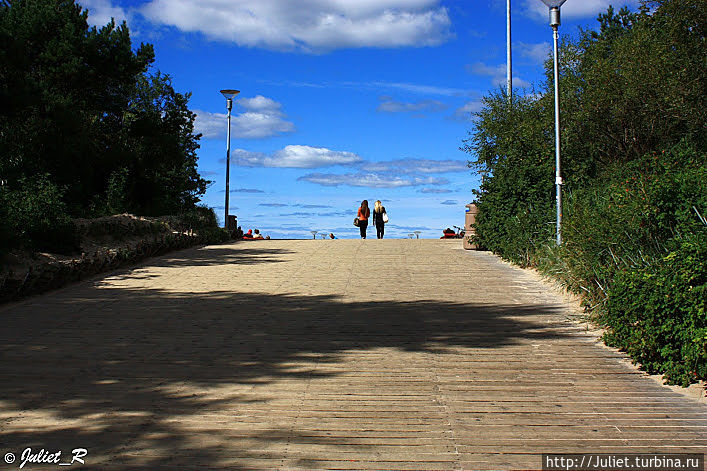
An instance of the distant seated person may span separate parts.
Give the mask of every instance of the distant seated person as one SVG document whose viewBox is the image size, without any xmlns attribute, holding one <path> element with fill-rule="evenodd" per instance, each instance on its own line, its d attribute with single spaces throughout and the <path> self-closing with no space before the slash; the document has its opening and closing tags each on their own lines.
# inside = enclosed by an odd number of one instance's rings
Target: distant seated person
<svg viewBox="0 0 707 471">
<path fill-rule="evenodd" d="M 330 239 L 337 239 L 333 233 L 330 233 L 329 236 Z"/>
<path fill-rule="evenodd" d="M 455 233 L 452 229 L 448 227 L 444 230 L 443 231 L 443 236 L 441 237 L 442 239 L 447 238 L 454 238 L 456 234 Z"/>
<path fill-rule="evenodd" d="M 271 239 L 269 235 L 266 235 L 265 238 L 266 240 L 270 240 Z"/>
<path fill-rule="evenodd" d="M 261 234 L 260 233 L 258 229 L 255 229 L 254 232 L 253 239 L 264 239 L 263 235 Z"/>
<path fill-rule="evenodd" d="M 254 230 L 250 229 L 243 235 L 243 239 L 246 239 L 251 240 L 254 238 L 253 235 L 253 231 Z"/>
</svg>

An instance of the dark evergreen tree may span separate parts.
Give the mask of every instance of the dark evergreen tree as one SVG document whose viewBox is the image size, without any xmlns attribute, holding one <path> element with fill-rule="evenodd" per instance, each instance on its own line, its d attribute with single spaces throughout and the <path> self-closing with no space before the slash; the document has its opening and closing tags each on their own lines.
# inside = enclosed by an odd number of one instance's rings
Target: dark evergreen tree
<svg viewBox="0 0 707 471">
<path fill-rule="evenodd" d="M 72 0 L 0 0 L 0 179 L 3 183 L 1 195 L 7 209 L 22 193 L 21 185 L 52 185 L 56 190 L 47 194 L 61 194 L 62 205 L 56 206 L 56 211 L 66 210 L 72 216 L 98 215 L 127 210 L 148 215 L 174 213 L 193 208 L 209 184 L 196 173 L 198 141 L 200 136 L 193 134 L 194 115 L 188 108 L 189 94 L 180 94 L 173 89 L 168 76 L 149 70 L 155 58 L 152 46 L 144 43 L 133 51 L 127 24 L 116 25 L 113 21 L 101 28 L 89 27 L 86 12 Z M 0 211 L 0 216 L 7 219 L 10 215 Z"/>
</svg>

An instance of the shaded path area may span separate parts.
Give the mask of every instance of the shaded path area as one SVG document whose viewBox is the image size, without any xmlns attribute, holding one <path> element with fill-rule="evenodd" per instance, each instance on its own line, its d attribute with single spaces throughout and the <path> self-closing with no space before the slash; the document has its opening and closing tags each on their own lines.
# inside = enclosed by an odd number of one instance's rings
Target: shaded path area
<svg viewBox="0 0 707 471">
<path fill-rule="evenodd" d="M 665 389 L 621 361 L 621 356 L 600 346 L 568 317 L 570 308 L 531 275 L 502 263 L 490 254 L 461 250 L 459 241 L 415 240 L 313 240 L 309 241 L 261 241 L 191 249 L 150 260 L 147 264 L 0 308 L 0 452 L 20 452 L 25 448 L 56 450 L 87 449 L 87 469 L 151 469 L 316 470 L 320 469 L 451 470 L 540 469 L 542 452 L 704 453 L 707 449 L 707 408 Z"/>
</svg>

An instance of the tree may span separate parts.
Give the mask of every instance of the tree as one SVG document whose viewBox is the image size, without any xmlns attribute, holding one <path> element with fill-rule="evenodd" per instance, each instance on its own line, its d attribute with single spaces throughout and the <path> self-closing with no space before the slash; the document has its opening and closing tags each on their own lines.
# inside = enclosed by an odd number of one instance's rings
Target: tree
<svg viewBox="0 0 707 471">
<path fill-rule="evenodd" d="M 564 62 L 570 64 L 563 77 L 563 117 L 567 124 L 568 139 L 587 142 L 584 152 L 600 166 L 637 159 L 654 150 L 670 148 L 685 138 L 704 146 L 704 124 L 707 119 L 707 104 L 703 87 L 707 80 L 705 37 L 706 6 L 702 0 L 664 0 L 657 2 L 645 2 L 636 14 L 624 8 L 616 14 L 612 8 L 598 17 L 599 31 L 583 31 L 578 41 L 566 48 L 568 55 L 576 60 Z"/>
<path fill-rule="evenodd" d="M 193 133 L 194 114 L 187 107 L 189 95 L 175 92 L 168 76 L 158 73 L 140 77 L 125 117 L 125 125 L 120 135 L 121 149 L 128 157 L 122 160 L 126 165 L 120 169 L 126 171 L 125 192 L 130 205 L 127 209 L 142 214 L 168 214 L 193 208 L 201 195 L 205 192 L 208 182 L 201 178 L 196 170 L 198 142 Z"/>
<path fill-rule="evenodd" d="M 462 149 L 476 156 L 476 160 L 469 162 L 470 166 L 483 175 L 481 188 L 475 192 L 480 212 L 477 221 L 477 235 L 484 246 L 522 265 L 529 264 L 534 241 L 541 242 L 550 234 L 552 211 L 554 160 L 552 126 L 552 102 L 532 96 L 515 97 L 510 104 L 505 93 L 501 90 L 492 93 L 484 99 L 484 107 L 477 117 L 475 133 L 465 140 Z"/>
<path fill-rule="evenodd" d="M 67 186 L 67 201 L 74 212 L 80 212 L 82 203 L 103 189 L 106 167 L 112 164 L 101 159 L 103 150 L 110 145 L 110 137 L 121 125 L 120 120 L 138 76 L 146 71 L 153 58 L 152 46 L 144 45 L 132 53 L 128 29 L 124 23 L 117 28 L 113 22 L 100 29 L 89 27 L 86 21 L 87 14 L 74 1 L 58 0 L 5 0 L 0 8 L 0 134 L 0 172 L 10 185 L 23 175 L 48 172 L 57 184 Z"/>
<path fill-rule="evenodd" d="M 37 175 L 43 176 L 38 183 L 61 189 L 62 207 L 72 216 L 100 215 L 116 211 L 130 210 L 140 214 L 159 215 L 193 209 L 208 184 L 196 171 L 199 135 L 193 133 L 194 114 L 188 109 L 189 94 L 176 93 L 168 76 L 150 70 L 154 57 L 153 46 L 143 43 L 133 51 L 127 24 L 116 25 L 113 21 L 101 28 L 89 27 L 86 12 L 72 0 L 0 0 L 0 178 L 3 182 L 3 199 L 23 198 L 22 182 Z"/>
<path fill-rule="evenodd" d="M 704 124 L 707 120 L 707 104 L 704 87 L 707 82 L 707 45 L 705 41 L 706 3 L 698 0 L 663 0 L 658 2 L 645 2 L 635 14 L 624 8 L 617 13 L 612 8 L 598 17 L 599 29 L 582 31 L 577 40 L 564 40 L 561 49 L 560 87 L 562 112 L 561 123 L 563 177 L 567 193 L 602 182 L 604 175 L 616 172 L 616 166 L 639 160 L 648 153 L 670 149 L 681 142 L 691 143 L 700 155 L 705 149 Z M 552 119 L 553 77 L 552 62 L 546 61 L 546 78 L 539 95 L 517 98 L 509 105 L 498 92 L 491 93 L 484 101 L 485 107 L 477 116 L 476 125 L 461 149 L 473 155 L 470 166 L 486 176 L 477 197 L 480 209 L 478 231 L 481 243 L 507 257 L 526 264 L 535 248 L 548 242 L 542 238 L 552 235 L 548 230 L 534 230 L 535 237 L 518 228 L 537 228 L 553 222 L 554 218 L 547 213 L 547 220 L 527 221 L 529 208 L 551 207 L 555 196 L 550 187 L 554 180 L 549 170 L 552 164 L 554 123 Z M 511 252 L 503 247 L 515 247 Z"/>
</svg>

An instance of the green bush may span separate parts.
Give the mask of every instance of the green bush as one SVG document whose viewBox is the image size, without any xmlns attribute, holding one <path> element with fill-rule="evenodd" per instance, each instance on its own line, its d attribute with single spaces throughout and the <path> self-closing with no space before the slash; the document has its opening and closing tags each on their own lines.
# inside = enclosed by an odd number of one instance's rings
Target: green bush
<svg viewBox="0 0 707 471">
<path fill-rule="evenodd" d="M 682 143 L 669 150 L 649 155 L 639 160 L 617 166 L 591 185 L 573 192 L 566 198 L 563 225 L 563 244 L 561 248 L 551 247 L 538 253 L 536 262 L 542 270 L 558 278 L 572 291 L 584 295 L 586 305 L 597 308 L 605 303 L 616 273 L 623 270 L 643 268 L 662 258 L 666 254 L 668 244 L 673 238 L 687 236 L 705 228 L 699 216 L 707 212 L 707 168 L 704 164 L 706 158 L 689 145 Z"/>
<path fill-rule="evenodd" d="M 99 218 L 84 220 L 77 224 L 80 237 L 99 238 L 104 238 L 109 237 L 115 240 L 122 240 L 138 236 L 152 235 L 156 236 L 164 233 L 169 232 L 169 227 L 163 222 L 129 216 L 128 218 L 111 216 Z"/>
<path fill-rule="evenodd" d="M 227 230 L 223 228 L 215 227 L 206 227 L 199 230 L 199 235 L 205 244 L 211 244 L 222 243 L 227 241 L 231 239 L 231 236 Z"/>
<path fill-rule="evenodd" d="M 198 227 L 207 228 L 207 227 L 214 228 L 218 227 L 218 220 L 214 209 L 203 205 L 197 205 L 192 212 L 195 214 L 198 219 Z"/>
<path fill-rule="evenodd" d="M 70 253 L 78 249 L 78 242 L 75 228 L 67 212 L 66 206 L 62 199 L 65 190 L 51 182 L 47 173 L 33 177 L 24 177 L 19 179 L 16 186 L 3 191 L 2 196 L 6 223 L 12 238 L 9 244 L 11 248 L 22 248 L 59 253 Z"/>
<path fill-rule="evenodd" d="M 655 264 L 643 268 L 622 270 L 617 274 L 609 294 L 607 309 L 600 319 L 610 330 L 604 335 L 606 343 L 626 351 L 637 362 L 651 374 L 662 373 L 670 384 L 688 385 L 693 382 L 707 379 L 707 236 L 703 230 L 702 233 L 686 239 Z"/>
<path fill-rule="evenodd" d="M 585 305 L 593 309 L 596 319 L 610 330 L 605 337 L 607 343 L 625 350 L 650 373 L 663 373 L 669 383 L 686 385 L 706 377 L 707 361 L 705 349 L 707 283 L 707 226 L 702 218 L 707 210 L 707 168 L 704 155 L 683 142 L 669 150 L 652 154 L 633 162 L 617 166 L 592 185 L 572 193 L 566 200 L 562 247 L 549 245 L 537 254 L 537 262 L 541 270 L 562 281 L 570 290 L 582 295 Z"/>
<path fill-rule="evenodd" d="M 129 173 L 127 168 L 121 168 L 111 173 L 108 182 L 108 187 L 106 191 L 106 212 L 109 214 L 116 214 L 124 212 L 129 209 L 126 199 L 127 191 L 127 185 Z"/>
<path fill-rule="evenodd" d="M 211 228 L 218 228 L 218 223 L 217 218 L 214 210 L 206 206 L 199 205 L 190 210 L 184 211 L 175 216 L 167 216 L 160 218 L 169 224 L 172 229 L 179 231 L 189 231 L 191 230 L 200 232 L 202 229 Z"/>
</svg>

